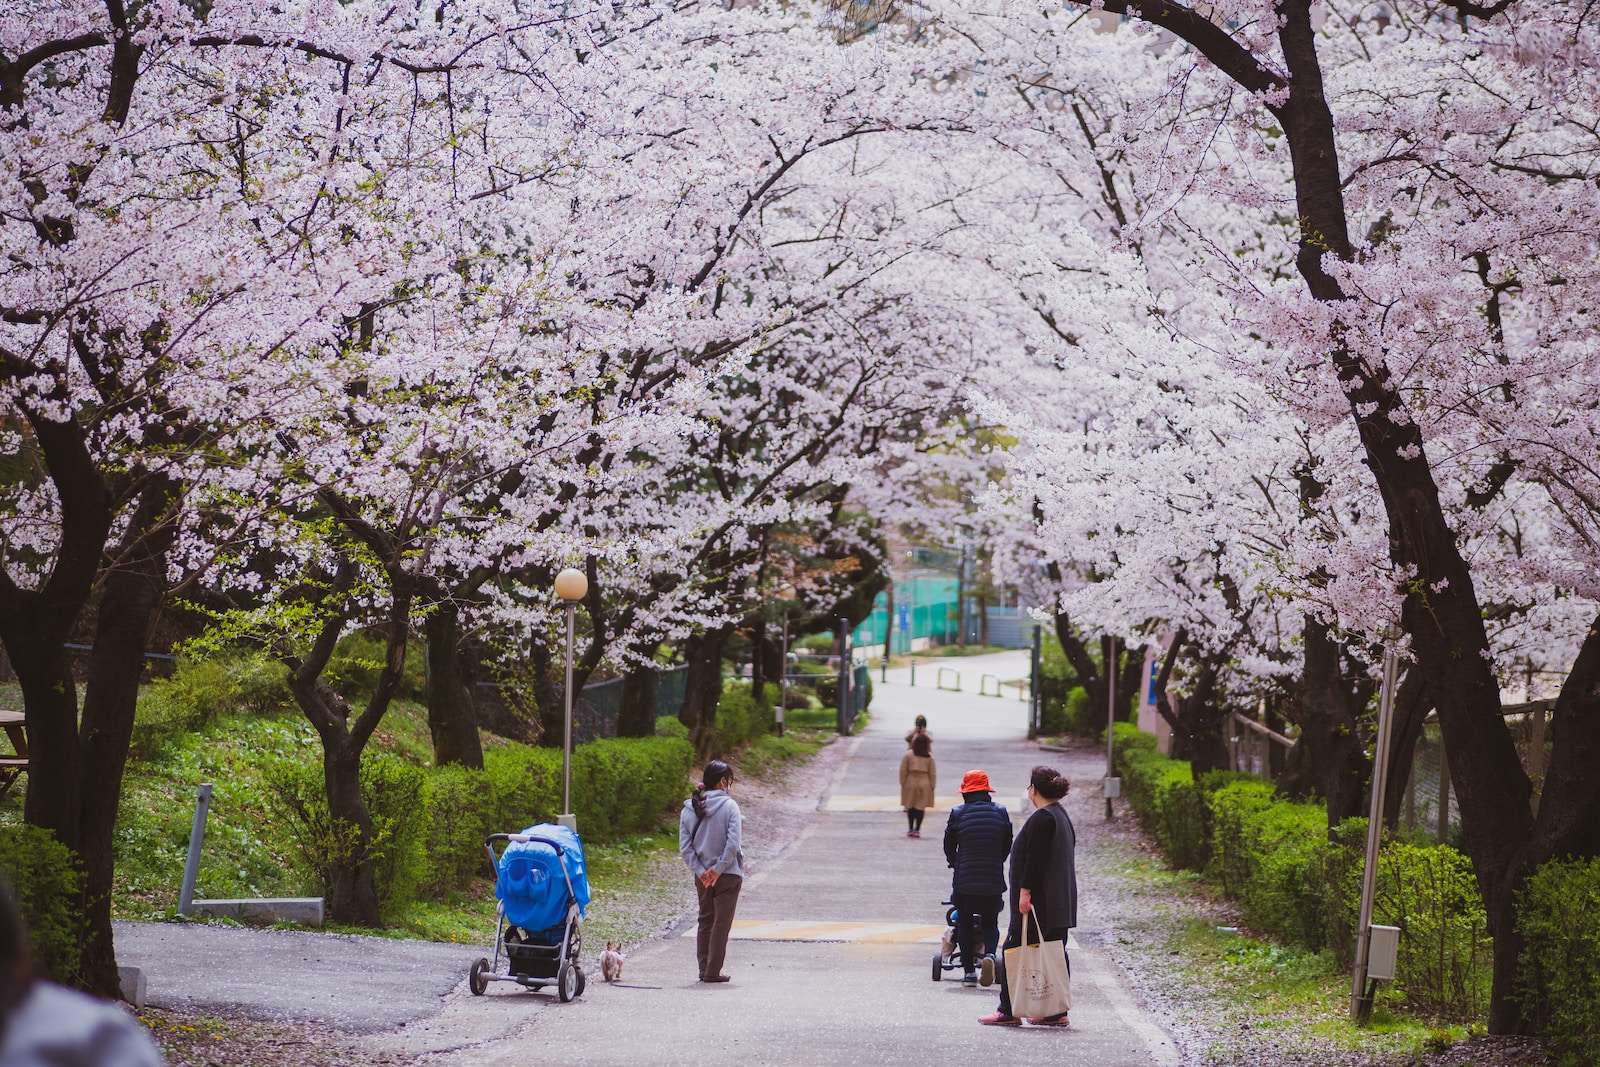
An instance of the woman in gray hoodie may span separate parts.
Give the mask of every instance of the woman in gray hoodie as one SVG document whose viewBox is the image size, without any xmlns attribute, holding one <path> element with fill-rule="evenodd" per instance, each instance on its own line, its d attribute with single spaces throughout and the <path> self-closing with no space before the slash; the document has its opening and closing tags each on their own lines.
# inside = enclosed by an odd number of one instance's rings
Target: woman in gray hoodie
<svg viewBox="0 0 1600 1067">
<path fill-rule="evenodd" d="M 680 818 L 680 853 L 695 878 L 699 905 L 697 947 L 700 981 L 716 984 L 730 981 L 721 969 L 743 879 L 741 843 L 742 816 L 738 804 L 727 792 L 732 776 L 730 765 L 715 758 L 704 767 L 703 782 L 685 803 Z"/>
</svg>

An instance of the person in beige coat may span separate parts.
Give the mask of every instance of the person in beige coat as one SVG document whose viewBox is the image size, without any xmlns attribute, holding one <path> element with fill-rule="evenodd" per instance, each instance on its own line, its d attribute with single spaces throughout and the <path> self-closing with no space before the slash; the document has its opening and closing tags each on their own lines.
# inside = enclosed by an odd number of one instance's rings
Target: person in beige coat
<svg viewBox="0 0 1600 1067">
<path fill-rule="evenodd" d="M 933 806 L 936 786 L 936 764 L 931 755 L 931 742 L 927 734 L 915 736 L 910 750 L 903 756 L 900 768 L 901 801 L 908 818 L 908 837 L 919 838 L 925 810 Z"/>
</svg>

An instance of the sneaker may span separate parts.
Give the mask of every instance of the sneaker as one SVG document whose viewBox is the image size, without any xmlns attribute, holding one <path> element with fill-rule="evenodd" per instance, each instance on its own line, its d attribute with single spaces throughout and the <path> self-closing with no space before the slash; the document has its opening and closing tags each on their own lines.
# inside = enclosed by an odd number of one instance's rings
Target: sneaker
<svg viewBox="0 0 1600 1067">
<path fill-rule="evenodd" d="M 978 984 L 978 975 L 974 972 L 966 972 L 961 979 L 962 985 L 976 988 Z"/>
<path fill-rule="evenodd" d="M 1021 1026 L 1021 1019 L 996 1011 L 979 1018 L 979 1024 L 987 1026 Z"/>
<path fill-rule="evenodd" d="M 913 830 L 909 832 L 909 837 L 916 839 L 920 839 L 920 830 Z"/>
<path fill-rule="evenodd" d="M 701 978 L 700 981 L 713 984 L 730 982 L 730 976 L 720 975 L 705 976 Z"/>
<path fill-rule="evenodd" d="M 993 986 L 995 978 L 995 959 L 991 956 L 984 956 L 980 963 L 979 982 L 983 987 Z"/>
</svg>

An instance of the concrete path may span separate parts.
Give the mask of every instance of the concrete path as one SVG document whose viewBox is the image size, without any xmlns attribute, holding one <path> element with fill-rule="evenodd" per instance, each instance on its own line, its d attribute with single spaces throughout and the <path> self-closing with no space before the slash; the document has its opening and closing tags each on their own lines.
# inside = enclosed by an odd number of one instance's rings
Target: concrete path
<svg viewBox="0 0 1600 1067">
<path fill-rule="evenodd" d="M 1143 1067 L 1178 1063 L 1172 1042 L 1135 1006 L 1113 965 L 1097 950 L 1075 943 L 1073 1029 L 982 1029 L 975 1019 L 995 1006 L 997 993 L 929 979 L 950 881 L 941 846 L 944 813 L 931 813 L 920 840 L 908 839 L 898 805 L 897 768 L 912 719 L 919 711 L 930 718 L 941 802 L 952 804 L 963 771 L 983 766 L 996 784 L 997 798 L 1015 810 L 1030 767 L 1043 759 L 1026 738 L 1026 706 L 1009 689 L 1004 699 L 976 695 L 981 674 L 1011 679 L 1026 674 L 1025 653 L 947 661 L 962 674 L 962 693 L 933 689 L 936 664 L 919 663 L 915 690 L 906 670 L 890 671 L 888 683 L 877 683 L 870 728 L 853 741 L 815 815 L 778 857 L 747 879 L 727 966 L 732 983 L 712 987 L 695 982 L 693 926 L 633 953 L 621 988 L 591 981 L 588 994 L 573 1005 L 557 1005 L 501 985 L 485 998 L 452 997 L 447 1015 L 482 1013 L 492 1032 L 511 1004 L 526 1005 L 527 1019 L 514 1033 L 436 1057 L 429 1062 L 520 1065 L 529 1062 L 637 1067 L 641 1064 L 931 1064 L 1070 1060 L 1105 1067 Z M 1102 802 L 1097 782 L 1079 781 L 1070 799 L 1075 821 L 1097 818 Z M 1092 877 L 1082 884 L 1084 934 L 1093 930 Z M 1079 870 L 1093 870 L 1092 857 L 1082 856 Z"/>
<path fill-rule="evenodd" d="M 120 964 L 143 967 L 147 976 L 147 1002 L 161 1008 L 225 1008 L 268 1019 L 317 1022 L 355 1033 L 388 1030 L 439 1013 L 442 998 L 461 983 L 471 948 L 461 945 L 297 931 L 250 929 L 195 924 L 123 922 L 115 924 L 115 943 Z"/>
</svg>

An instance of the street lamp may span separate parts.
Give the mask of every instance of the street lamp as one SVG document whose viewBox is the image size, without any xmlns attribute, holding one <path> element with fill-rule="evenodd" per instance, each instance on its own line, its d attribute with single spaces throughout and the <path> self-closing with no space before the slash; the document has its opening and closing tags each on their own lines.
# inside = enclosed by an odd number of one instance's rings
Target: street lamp
<svg viewBox="0 0 1600 1067">
<path fill-rule="evenodd" d="M 571 770 L 573 703 L 573 651 L 575 636 L 575 619 L 576 605 L 587 595 L 588 583 L 585 573 L 569 566 L 558 573 L 554 582 L 554 590 L 565 605 L 566 627 L 565 686 L 562 813 L 558 818 L 558 824 L 576 830 L 576 822 L 571 803 Z"/>
</svg>

